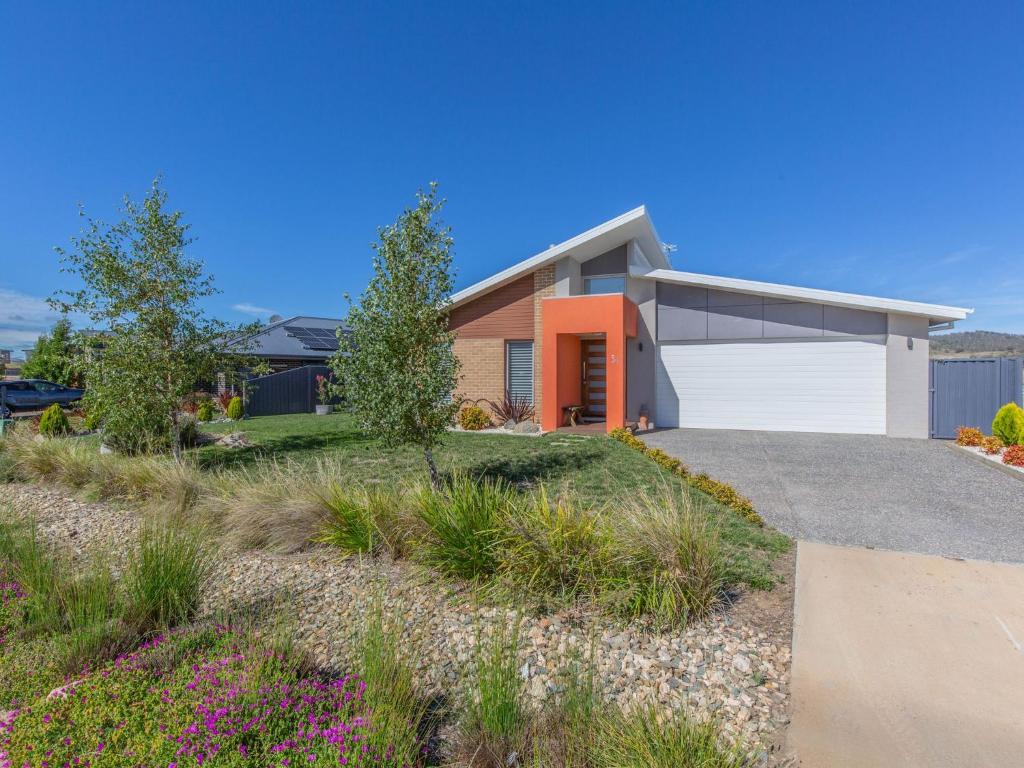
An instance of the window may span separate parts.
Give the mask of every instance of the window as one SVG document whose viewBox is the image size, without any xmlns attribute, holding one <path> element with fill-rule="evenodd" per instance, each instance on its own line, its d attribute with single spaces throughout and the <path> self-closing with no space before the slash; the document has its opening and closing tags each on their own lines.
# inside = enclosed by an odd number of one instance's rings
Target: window
<svg viewBox="0 0 1024 768">
<path fill-rule="evenodd" d="M 526 398 L 532 405 L 533 401 L 534 379 L 534 341 L 507 341 L 506 346 L 506 387 L 512 397 Z"/>
<path fill-rule="evenodd" d="M 62 389 L 62 386 L 48 382 L 42 381 L 34 382 L 34 388 L 38 391 L 44 393 L 49 393 L 56 392 Z"/>
<path fill-rule="evenodd" d="M 584 283 L 584 294 L 598 294 L 621 293 L 625 292 L 625 275 L 613 275 L 611 276 L 604 276 L 585 278 Z"/>
</svg>

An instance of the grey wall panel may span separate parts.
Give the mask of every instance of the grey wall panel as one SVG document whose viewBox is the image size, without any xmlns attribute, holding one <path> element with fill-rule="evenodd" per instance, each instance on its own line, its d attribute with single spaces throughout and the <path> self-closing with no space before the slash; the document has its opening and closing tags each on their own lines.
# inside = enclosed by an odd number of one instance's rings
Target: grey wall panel
<svg viewBox="0 0 1024 768">
<path fill-rule="evenodd" d="M 564 257 L 555 263 L 555 295 L 559 297 L 578 295 L 582 293 L 582 284 L 580 264 L 570 257 Z"/>
<path fill-rule="evenodd" d="M 581 272 L 583 276 L 619 274 L 625 274 L 627 270 L 627 256 L 628 244 L 624 244 L 616 248 L 583 262 L 581 266 Z"/>
<path fill-rule="evenodd" d="M 764 338 L 810 337 L 823 335 L 823 306 L 819 304 L 807 303 L 765 303 L 764 310 Z"/>
<path fill-rule="evenodd" d="M 887 315 L 884 313 L 825 305 L 824 310 L 824 336 L 863 335 L 879 335 L 887 333 Z"/>
<path fill-rule="evenodd" d="M 887 334 L 887 317 L 885 313 L 837 307 L 806 302 L 771 300 L 754 295 L 659 282 L 657 286 L 658 322 L 658 339 L 665 341 L 748 338 L 789 338 L 825 336 L 873 336 Z M 700 315 L 708 312 L 707 320 L 702 322 Z M 702 327 L 708 328 L 708 336 L 703 335 Z"/>
<path fill-rule="evenodd" d="M 704 287 L 658 283 L 657 288 L 658 304 L 666 306 L 688 308 L 708 307 L 708 289 Z"/>
<path fill-rule="evenodd" d="M 708 314 L 706 309 L 700 308 L 685 308 L 660 305 L 657 311 L 657 331 L 659 340 L 666 341 L 700 340 L 708 338 Z"/>
<path fill-rule="evenodd" d="M 759 304 L 752 306 L 736 306 L 708 308 L 708 339 L 740 339 L 761 338 L 763 334 L 763 306 Z"/>
<path fill-rule="evenodd" d="M 764 303 L 762 297 L 756 295 L 711 289 L 709 289 L 708 296 L 708 306 L 712 307 L 719 306 L 760 306 Z"/>
<path fill-rule="evenodd" d="M 896 437 L 928 438 L 929 414 L 929 346 L 927 318 L 895 314 L 888 317 L 888 334 L 886 344 L 886 380 L 887 436 Z"/>
</svg>

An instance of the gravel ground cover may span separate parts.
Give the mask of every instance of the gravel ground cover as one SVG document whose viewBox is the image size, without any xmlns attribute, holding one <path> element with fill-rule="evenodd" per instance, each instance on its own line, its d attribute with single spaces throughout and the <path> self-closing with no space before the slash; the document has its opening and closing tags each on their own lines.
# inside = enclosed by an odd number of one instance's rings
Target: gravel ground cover
<svg viewBox="0 0 1024 768">
<path fill-rule="evenodd" d="M 352 640 L 371 601 L 381 598 L 387 608 L 403 612 L 407 641 L 416 644 L 425 681 L 443 695 L 458 696 L 458 680 L 480 633 L 499 623 L 522 621 L 522 672 L 532 697 L 542 701 L 557 688 L 562 667 L 576 654 L 592 654 L 604 694 L 622 705 L 653 703 L 666 707 L 686 707 L 692 714 L 717 717 L 724 731 L 765 752 L 764 761 L 788 719 L 790 640 L 787 623 L 750 621 L 752 610 L 730 610 L 679 632 L 652 633 L 640 625 L 616 624 L 604 618 L 583 613 L 526 616 L 477 600 L 465 589 L 441 586 L 415 567 L 378 558 L 342 558 L 332 549 L 316 547 L 297 554 L 281 555 L 258 552 L 223 552 L 203 602 L 208 613 L 230 610 L 253 611 L 263 606 L 283 606 L 301 647 L 322 667 L 343 669 Z M 81 502 L 58 490 L 31 485 L 7 485 L 2 491 L 17 513 L 34 516 L 42 534 L 84 555 L 96 545 L 106 544 L 114 548 L 135 538 L 139 512 L 110 505 Z"/>
</svg>

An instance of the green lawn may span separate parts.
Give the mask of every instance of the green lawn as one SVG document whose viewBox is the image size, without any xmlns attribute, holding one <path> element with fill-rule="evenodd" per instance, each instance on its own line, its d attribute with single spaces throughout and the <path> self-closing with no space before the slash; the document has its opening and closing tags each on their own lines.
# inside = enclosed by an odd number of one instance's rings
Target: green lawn
<svg viewBox="0 0 1024 768">
<path fill-rule="evenodd" d="M 535 437 L 489 434 L 450 433 L 435 454 L 442 471 L 461 470 L 477 476 L 500 477 L 529 489 L 542 483 L 553 488 L 571 487 L 585 501 L 613 513 L 616 500 L 635 497 L 641 491 L 687 493 L 707 504 L 708 499 L 634 450 L 610 438 L 557 434 Z M 386 450 L 378 440 L 360 431 L 351 414 L 337 413 L 323 418 L 308 414 L 252 418 L 240 423 L 204 424 L 206 432 L 244 431 L 255 446 L 247 449 L 231 449 L 209 445 L 195 450 L 202 468 L 223 469 L 250 464 L 263 457 L 304 462 L 324 457 L 339 460 L 348 466 L 353 482 L 369 483 L 427 479 L 422 453 L 412 446 Z M 755 527 L 730 510 L 718 506 L 722 524 L 722 537 L 734 552 L 739 579 L 760 586 L 768 586 L 770 565 L 775 555 L 787 550 L 791 542 L 773 529 Z"/>
</svg>

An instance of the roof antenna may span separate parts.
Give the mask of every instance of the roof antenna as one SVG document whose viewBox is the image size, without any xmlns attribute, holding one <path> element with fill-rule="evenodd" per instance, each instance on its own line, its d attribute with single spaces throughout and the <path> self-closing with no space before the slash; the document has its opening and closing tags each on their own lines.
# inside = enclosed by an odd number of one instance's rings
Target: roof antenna
<svg viewBox="0 0 1024 768">
<path fill-rule="evenodd" d="M 679 247 L 675 244 L 663 242 L 660 246 L 665 254 L 676 253 Z"/>
</svg>

